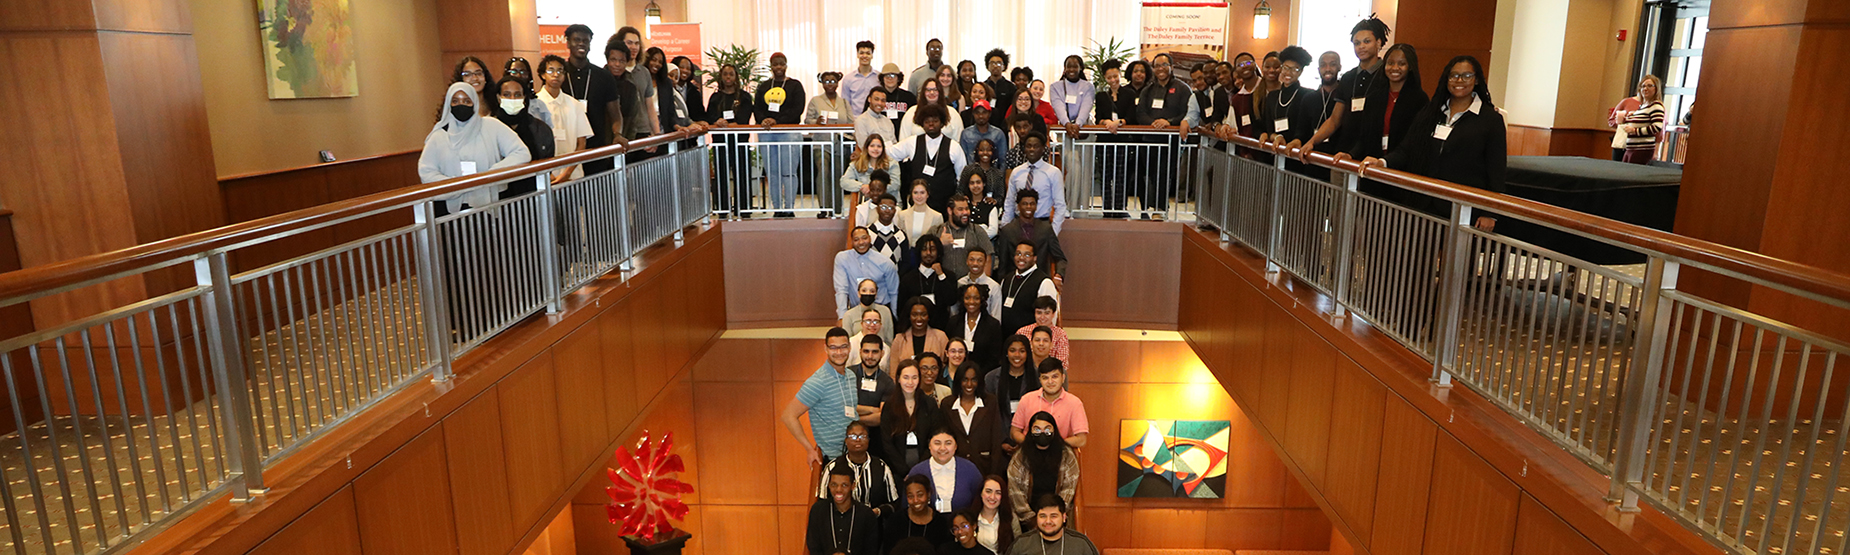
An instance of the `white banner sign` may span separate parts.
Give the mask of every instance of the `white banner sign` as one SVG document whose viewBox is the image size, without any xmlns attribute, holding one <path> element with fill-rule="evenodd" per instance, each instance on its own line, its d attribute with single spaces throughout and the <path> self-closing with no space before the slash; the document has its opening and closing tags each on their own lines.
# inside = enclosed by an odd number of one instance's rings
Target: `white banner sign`
<svg viewBox="0 0 1850 555">
<path fill-rule="evenodd" d="M 1228 4 L 1216 2 L 1147 2 L 1143 4 L 1141 43 L 1147 47 L 1151 45 L 1224 45 L 1226 41 L 1226 29 L 1228 18 Z"/>
</svg>

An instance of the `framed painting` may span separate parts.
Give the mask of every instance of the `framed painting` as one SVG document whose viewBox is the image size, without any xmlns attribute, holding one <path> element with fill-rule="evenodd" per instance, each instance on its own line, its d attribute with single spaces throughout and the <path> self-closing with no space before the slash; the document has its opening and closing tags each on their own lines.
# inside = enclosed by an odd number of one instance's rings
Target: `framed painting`
<svg viewBox="0 0 1850 555">
<path fill-rule="evenodd" d="M 1125 419 L 1121 421 L 1121 430 L 1119 442 L 1118 497 L 1155 497 L 1217 499 L 1225 496 L 1230 421 L 1202 421 Z"/>
<path fill-rule="evenodd" d="M 350 25 L 349 0 L 257 0 L 261 49 L 263 53 L 269 99 L 333 98 L 358 96 L 355 36 Z"/>
</svg>

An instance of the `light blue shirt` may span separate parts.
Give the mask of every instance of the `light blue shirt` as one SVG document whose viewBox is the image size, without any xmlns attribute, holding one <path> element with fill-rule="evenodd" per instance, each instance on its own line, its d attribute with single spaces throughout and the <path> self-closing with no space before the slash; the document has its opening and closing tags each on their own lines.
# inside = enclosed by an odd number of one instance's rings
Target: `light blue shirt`
<svg viewBox="0 0 1850 555">
<path fill-rule="evenodd" d="M 838 373 L 826 360 L 822 366 L 803 382 L 796 396 L 798 401 L 809 408 L 808 415 L 813 436 L 819 449 L 826 458 L 833 459 L 843 453 L 847 425 L 859 417 L 850 418 L 847 412 L 857 404 L 858 375 L 846 370 Z"/>
<path fill-rule="evenodd" d="M 841 92 L 848 100 L 852 114 L 857 115 L 865 111 L 866 98 L 871 90 L 879 85 L 879 75 L 876 69 L 865 76 L 852 71 L 845 74 L 841 81 Z"/>
<path fill-rule="evenodd" d="M 834 257 L 833 284 L 835 293 L 836 313 L 841 313 L 851 306 L 858 305 L 858 285 L 861 281 L 870 279 L 875 282 L 877 289 L 875 301 L 891 308 L 895 303 L 899 282 L 896 265 L 890 257 L 885 256 L 870 248 L 866 254 L 858 253 L 852 249 L 841 251 Z"/>
<path fill-rule="evenodd" d="M 967 157 L 974 157 L 978 143 L 984 139 L 989 139 L 995 146 L 995 159 L 999 161 L 1009 148 L 1007 136 L 1000 128 L 990 125 L 988 133 L 982 133 L 974 126 L 964 128 L 958 140 Z M 958 183 L 961 191 L 963 183 Z"/>
<path fill-rule="evenodd" d="M 1017 216 L 1015 211 L 1017 192 L 1024 188 L 1033 188 L 1039 196 L 1035 217 L 1040 218 L 1051 218 L 1050 222 L 1056 234 L 1060 232 L 1068 211 L 1064 195 L 1062 171 L 1044 160 L 1028 164 L 1023 164 L 1010 173 L 1008 191 L 1001 210 L 1004 214 L 1000 224 L 1005 226 Z"/>
<path fill-rule="evenodd" d="M 1074 84 L 1062 78 L 1054 81 L 1047 90 L 1048 100 L 1052 105 L 1059 125 L 1063 125 L 1070 122 L 1086 125 L 1092 123 L 1096 91 L 1092 82 L 1082 80 Z M 1067 101 L 1070 96 L 1073 102 Z"/>
</svg>

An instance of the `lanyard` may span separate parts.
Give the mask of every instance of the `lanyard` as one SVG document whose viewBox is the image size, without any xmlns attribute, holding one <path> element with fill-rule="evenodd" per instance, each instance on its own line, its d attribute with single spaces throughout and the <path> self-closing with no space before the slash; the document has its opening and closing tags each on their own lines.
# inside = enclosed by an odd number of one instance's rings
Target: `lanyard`
<svg viewBox="0 0 1850 555">
<path fill-rule="evenodd" d="M 1065 551 L 1065 546 L 1064 541 L 1065 537 L 1063 533 L 1061 539 L 1057 541 L 1060 545 L 1060 549 L 1059 553 L 1064 555 Z M 1042 554 L 1045 555 L 1047 542 L 1043 540 L 1041 547 Z"/>
<path fill-rule="evenodd" d="M 849 512 L 850 516 L 850 520 L 847 534 L 849 543 L 852 543 L 852 537 L 856 513 L 851 505 Z M 834 547 L 839 548 L 843 548 L 843 543 L 836 536 L 835 526 L 831 526 L 831 537 Z M 848 553 L 852 553 L 852 545 L 842 550 Z"/>
</svg>

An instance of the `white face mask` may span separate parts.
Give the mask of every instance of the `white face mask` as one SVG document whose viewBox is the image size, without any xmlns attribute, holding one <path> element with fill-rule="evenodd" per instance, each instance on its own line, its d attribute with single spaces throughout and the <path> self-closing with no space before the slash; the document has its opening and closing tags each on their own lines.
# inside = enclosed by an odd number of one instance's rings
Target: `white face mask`
<svg viewBox="0 0 1850 555">
<path fill-rule="evenodd" d="M 508 115 L 517 115 L 525 106 L 525 101 L 522 99 L 499 99 L 500 108 Z"/>
</svg>

